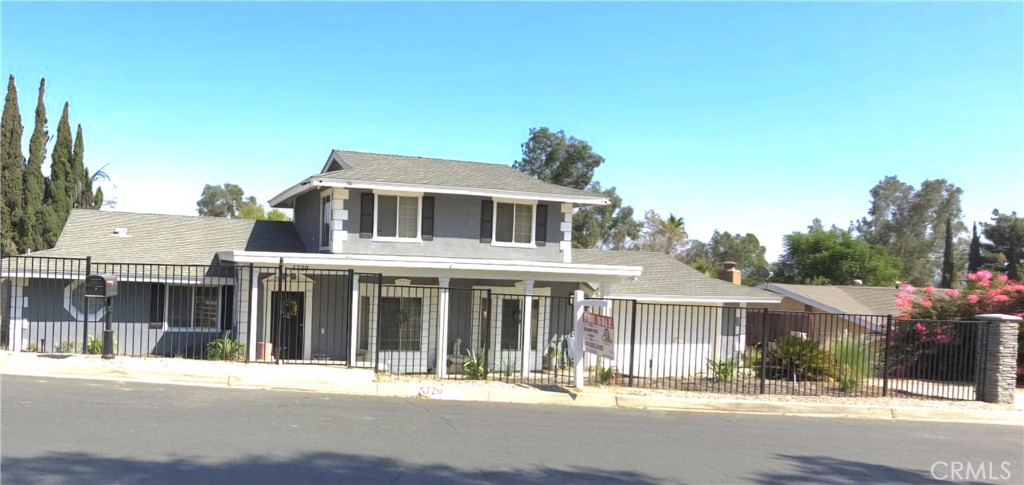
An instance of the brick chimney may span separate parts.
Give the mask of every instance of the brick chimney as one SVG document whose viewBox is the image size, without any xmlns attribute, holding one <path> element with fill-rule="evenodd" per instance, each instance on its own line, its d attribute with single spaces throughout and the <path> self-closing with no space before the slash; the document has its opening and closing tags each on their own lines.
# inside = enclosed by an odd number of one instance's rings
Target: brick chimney
<svg viewBox="0 0 1024 485">
<path fill-rule="evenodd" d="M 719 279 L 738 285 L 742 283 L 741 271 L 737 267 L 736 263 L 731 261 L 727 261 L 723 263 L 724 268 L 718 272 Z"/>
</svg>

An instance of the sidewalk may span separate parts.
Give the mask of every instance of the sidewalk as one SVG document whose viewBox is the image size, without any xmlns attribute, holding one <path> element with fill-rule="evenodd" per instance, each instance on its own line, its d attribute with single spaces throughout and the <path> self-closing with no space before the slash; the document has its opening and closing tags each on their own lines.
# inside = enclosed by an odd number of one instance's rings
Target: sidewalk
<svg viewBox="0 0 1024 485">
<path fill-rule="evenodd" d="M 603 387 L 586 388 L 580 391 L 552 386 L 537 387 L 489 381 L 444 381 L 423 378 L 382 376 L 379 380 L 371 369 L 351 369 L 333 366 L 250 364 L 162 358 L 141 358 L 119 357 L 111 361 L 103 360 L 97 356 L 15 353 L 4 351 L 0 353 L 0 375 L 14 375 L 61 378 L 74 378 L 250 389 L 267 389 L 359 395 L 505 403 L 566 405 L 637 409 L 828 417 L 982 423 L 1024 426 L 1024 395 L 1019 392 L 1016 406 L 1001 406 L 977 402 L 931 401 L 903 399 L 802 397 L 796 396 L 744 396 Z"/>
</svg>

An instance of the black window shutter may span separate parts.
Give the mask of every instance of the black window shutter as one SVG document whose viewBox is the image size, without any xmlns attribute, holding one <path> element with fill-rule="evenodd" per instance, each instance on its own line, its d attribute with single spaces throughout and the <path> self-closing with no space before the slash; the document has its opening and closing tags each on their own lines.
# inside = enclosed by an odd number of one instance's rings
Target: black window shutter
<svg viewBox="0 0 1024 485">
<path fill-rule="evenodd" d="M 374 197 L 374 193 L 361 193 L 360 222 L 360 238 L 371 238 L 373 234 Z"/>
<path fill-rule="evenodd" d="M 537 246 L 545 246 L 547 237 L 547 219 L 548 207 L 547 205 L 539 204 L 536 208 L 536 216 L 535 237 Z"/>
<path fill-rule="evenodd" d="M 159 323 L 164 321 L 165 291 L 166 285 L 159 283 L 151 283 L 150 318 L 150 323 Z"/>
<path fill-rule="evenodd" d="M 481 217 L 480 238 L 480 242 L 490 243 L 492 239 L 493 227 L 493 201 L 489 200 L 483 200 L 481 206 Z"/>
<path fill-rule="evenodd" d="M 422 198 L 422 215 L 421 232 L 422 240 L 428 241 L 433 240 L 434 232 L 434 197 L 425 197 Z"/>
<path fill-rule="evenodd" d="M 234 315 L 234 290 L 233 286 L 223 286 L 221 292 L 221 332 L 232 330 L 232 326 Z M 232 335 L 233 338 L 238 336 Z"/>
</svg>

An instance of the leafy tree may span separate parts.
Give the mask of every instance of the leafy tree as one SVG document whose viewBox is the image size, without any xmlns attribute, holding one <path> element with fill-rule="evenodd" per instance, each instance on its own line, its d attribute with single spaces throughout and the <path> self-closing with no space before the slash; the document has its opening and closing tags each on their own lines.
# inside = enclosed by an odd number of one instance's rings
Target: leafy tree
<svg viewBox="0 0 1024 485">
<path fill-rule="evenodd" d="M 287 215 L 276 209 L 267 212 L 254 196 L 245 197 L 243 189 L 237 185 L 226 183 L 221 186 L 206 185 L 201 198 L 197 203 L 197 211 L 201 216 L 220 217 L 255 220 L 289 221 Z"/>
<path fill-rule="evenodd" d="M 900 276 L 901 262 L 884 248 L 854 237 L 850 232 L 834 228 L 828 231 L 817 231 L 806 233 L 797 232 L 784 236 L 784 252 L 780 259 L 774 266 L 774 281 L 786 283 L 824 284 L 849 284 L 858 279 L 868 285 L 879 286 L 893 285 Z"/>
<path fill-rule="evenodd" d="M 35 112 L 35 123 L 29 146 L 29 156 L 24 173 L 24 209 L 17 233 L 17 243 L 20 251 L 27 252 L 46 249 L 42 237 L 43 229 L 45 180 L 41 168 L 46 155 L 46 144 L 49 138 L 46 126 L 47 121 L 44 101 L 45 83 L 45 78 L 40 81 L 37 104 Z"/>
<path fill-rule="evenodd" d="M 638 243 L 636 247 L 642 251 L 660 252 L 675 256 L 680 255 L 685 248 L 686 235 L 683 218 L 670 214 L 668 218 L 662 218 L 656 211 L 648 210 L 645 214 L 645 219 Z"/>
<path fill-rule="evenodd" d="M 972 229 L 972 235 L 968 255 L 968 273 L 976 273 L 987 261 L 985 257 L 982 254 L 980 238 L 977 229 L 977 223 L 974 223 Z"/>
<path fill-rule="evenodd" d="M 992 253 L 1000 255 L 1000 270 L 1005 271 L 1010 280 L 1019 280 L 1024 264 L 1024 218 L 1018 217 L 1015 211 L 1009 214 L 1002 213 L 997 209 L 992 212 L 992 222 L 984 224 L 983 236 L 991 242 L 985 247 Z"/>
<path fill-rule="evenodd" d="M 633 208 L 629 206 L 623 206 L 621 197 L 617 195 L 615 187 L 607 189 L 602 189 L 601 184 L 595 180 L 587 190 L 602 194 L 610 200 L 610 204 L 602 206 L 589 206 L 578 209 L 573 216 L 573 232 L 572 239 L 574 247 L 585 248 L 595 248 L 619 250 L 628 248 L 631 244 L 639 238 L 641 224 L 633 218 Z"/>
<path fill-rule="evenodd" d="M 197 212 L 200 216 L 238 218 L 239 210 L 243 204 L 244 191 L 237 185 L 229 183 L 225 183 L 220 186 L 205 184 L 201 197 L 197 202 Z"/>
<path fill-rule="evenodd" d="M 944 248 L 940 283 L 940 287 L 945 288 L 952 288 L 955 277 L 954 248 L 953 231 L 951 218 L 947 218 L 945 228 L 945 233 Z"/>
<path fill-rule="evenodd" d="M 545 126 L 540 128 L 531 128 L 529 138 L 522 146 L 523 158 L 514 162 L 512 167 L 544 181 L 564 186 L 583 190 L 591 184 L 595 169 L 604 162 L 604 158 L 595 153 L 587 142 L 571 136 L 567 137 L 563 131 L 553 132 Z"/>
<path fill-rule="evenodd" d="M 0 205 L 0 253 L 3 257 L 19 253 L 14 233 L 21 219 L 24 205 L 23 194 L 24 160 L 21 146 L 23 130 L 15 85 L 14 76 L 10 75 L 0 127 L 0 191 L 2 191 L 2 201 Z"/>
<path fill-rule="evenodd" d="M 966 229 L 960 221 L 962 215 L 960 201 L 962 190 L 942 179 L 924 181 L 918 189 L 902 182 L 896 176 L 887 176 L 870 191 L 872 199 L 869 215 L 855 224 L 856 231 L 869 243 L 884 246 L 903 262 L 903 276 L 912 283 L 922 285 L 934 281 L 940 272 L 944 238 L 941 230 L 947 218 L 953 221 L 953 237 Z"/>
<path fill-rule="evenodd" d="M 707 243 L 695 240 L 690 242 L 686 250 L 680 257 L 682 261 L 706 274 L 713 275 L 721 268 L 724 262 L 729 261 L 735 262 L 741 271 L 744 284 L 753 286 L 763 283 L 764 279 L 758 270 L 769 266 L 765 258 L 766 249 L 754 234 L 733 234 L 716 230 Z"/>
</svg>

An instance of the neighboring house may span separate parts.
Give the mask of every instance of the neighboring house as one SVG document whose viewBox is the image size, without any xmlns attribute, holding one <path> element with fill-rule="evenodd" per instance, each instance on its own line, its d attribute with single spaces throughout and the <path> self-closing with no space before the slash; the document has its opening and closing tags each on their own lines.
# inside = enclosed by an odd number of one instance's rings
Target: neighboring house
<svg viewBox="0 0 1024 485">
<path fill-rule="evenodd" d="M 96 335 L 104 311 L 85 307 L 80 283 L 86 271 L 115 273 L 124 282 L 112 312 L 121 348 L 141 344 L 149 352 L 167 355 L 200 351 L 211 338 L 225 332 L 248 344 L 249 360 L 262 360 L 276 354 L 281 360 L 343 362 L 358 365 L 379 365 L 395 372 L 423 372 L 445 368 L 468 349 L 486 349 L 492 366 L 514 367 L 523 373 L 544 368 L 547 346 L 571 331 L 571 295 L 577 290 L 652 304 L 716 306 L 700 315 L 710 331 L 725 335 L 742 332 L 743 312 L 728 309 L 780 300 L 771 294 L 709 278 L 664 255 L 572 249 L 572 209 L 609 203 L 602 195 L 542 182 L 504 165 L 334 150 L 320 172 L 293 185 L 269 201 L 273 207 L 294 209 L 294 223 L 73 210 L 55 248 L 4 262 L 3 275 L 10 286 L 10 345 L 15 348 L 47 338 L 47 348 L 85 333 Z M 693 319 L 682 313 L 669 319 L 640 307 L 638 317 L 652 321 L 640 329 L 671 328 L 683 333 Z M 81 262 L 43 258 L 92 258 L 88 268 Z M 62 312 L 41 312 L 56 305 Z"/>
<path fill-rule="evenodd" d="M 782 297 L 782 302 L 770 305 L 750 305 L 755 308 L 762 307 L 777 311 L 794 312 L 790 328 L 794 331 L 801 331 L 815 336 L 820 339 L 826 339 L 828 335 L 844 331 L 851 332 L 878 332 L 883 330 L 887 315 L 896 315 L 899 309 L 895 304 L 898 291 L 895 287 L 881 287 L 846 285 L 812 285 L 768 283 L 762 289 Z M 789 328 L 780 325 L 779 329 Z"/>
</svg>

